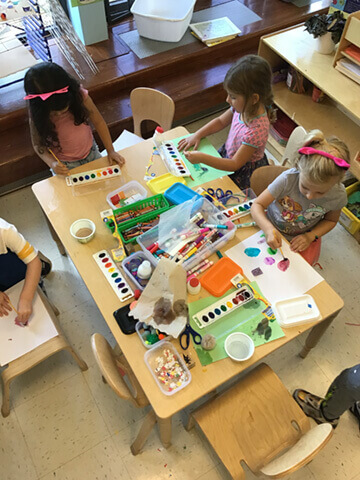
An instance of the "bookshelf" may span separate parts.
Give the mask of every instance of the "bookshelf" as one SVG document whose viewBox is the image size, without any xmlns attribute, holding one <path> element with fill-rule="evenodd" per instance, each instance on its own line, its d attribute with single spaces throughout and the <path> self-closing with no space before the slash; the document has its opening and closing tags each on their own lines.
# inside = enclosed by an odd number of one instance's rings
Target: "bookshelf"
<svg viewBox="0 0 360 480">
<path fill-rule="evenodd" d="M 300 25 L 272 34 L 261 37 L 258 54 L 268 60 L 272 68 L 278 68 L 286 62 L 297 70 L 328 96 L 323 103 L 316 103 L 312 101 L 310 92 L 306 94 L 296 94 L 289 91 L 284 81 L 274 85 L 274 94 L 275 104 L 299 125 L 303 126 L 307 130 L 317 128 L 321 130 L 327 135 L 335 135 L 342 139 L 349 146 L 351 157 L 351 171 L 360 180 L 360 166 L 357 155 L 360 149 L 360 85 L 343 75 L 333 68 L 334 55 L 322 55 L 315 50 L 313 37 L 304 31 L 304 26 Z M 268 144 L 269 151 L 277 158 L 281 158 L 284 148 L 271 138 Z"/>
</svg>

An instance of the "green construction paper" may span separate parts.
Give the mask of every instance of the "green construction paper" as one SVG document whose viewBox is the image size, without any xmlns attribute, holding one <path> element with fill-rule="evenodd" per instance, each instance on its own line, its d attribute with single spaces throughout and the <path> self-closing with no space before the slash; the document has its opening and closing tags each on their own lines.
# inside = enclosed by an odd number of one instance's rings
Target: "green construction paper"
<svg viewBox="0 0 360 480">
<path fill-rule="evenodd" d="M 199 328 L 192 318 L 196 313 L 227 296 L 232 292 L 236 292 L 235 288 L 228 291 L 221 297 L 208 296 L 188 305 L 189 309 L 190 324 L 194 330 L 200 333 L 202 337 L 206 334 L 210 334 L 214 335 L 217 341 L 216 347 L 210 351 L 205 351 L 199 346 L 193 345 L 202 365 L 204 366 L 227 357 L 224 346 L 227 336 L 234 332 L 241 332 L 250 336 L 254 340 L 255 347 L 284 336 L 282 329 L 276 320 L 268 323 L 272 331 L 269 339 L 265 340 L 264 335 L 260 335 L 256 330 L 258 324 L 264 317 L 261 312 L 265 309 L 265 305 L 260 300 L 253 300 L 242 307 L 240 307 L 216 322 L 202 329 Z M 262 294 L 256 282 L 252 282 L 251 285 L 261 296 Z"/>
<path fill-rule="evenodd" d="M 360 191 L 356 191 L 350 195 L 348 199 L 348 203 L 351 204 L 360 203 Z"/>
<path fill-rule="evenodd" d="M 182 152 L 180 152 L 181 156 L 189 170 L 194 180 L 191 180 L 191 178 L 186 178 L 187 185 L 191 188 L 193 188 L 204 183 L 209 182 L 221 177 L 226 176 L 233 172 L 219 170 L 208 166 L 203 164 L 198 164 L 194 165 L 189 162 L 185 157 Z M 220 158 L 222 158 L 215 148 L 210 142 L 207 138 L 203 138 L 200 142 L 198 149 L 198 151 Z M 188 137 L 190 135 L 186 135 L 171 141 L 175 144 L 176 148 L 179 142 L 184 138 Z M 203 172 L 202 168 L 206 168 L 208 170 Z"/>
</svg>

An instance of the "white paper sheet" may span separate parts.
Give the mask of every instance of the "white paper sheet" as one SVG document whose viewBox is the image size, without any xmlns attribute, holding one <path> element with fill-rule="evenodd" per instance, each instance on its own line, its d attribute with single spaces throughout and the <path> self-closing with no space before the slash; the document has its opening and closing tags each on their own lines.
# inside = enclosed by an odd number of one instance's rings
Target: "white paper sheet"
<svg viewBox="0 0 360 480">
<path fill-rule="evenodd" d="M 58 333 L 49 315 L 38 294 L 36 292 L 33 304 L 33 312 L 26 327 L 17 326 L 14 322 L 17 315 L 13 309 L 8 316 L 0 317 L 0 366 L 3 366 L 29 352 L 50 339 L 58 335 Z M 16 309 L 24 281 L 17 284 L 6 291 L 6 292 Z"/>
<path fill-rule="evenodd" d="M 290 267 L 284 272 L 278 269 L 278 264 L 283 258 L 279 250 L 275 255 L 268 254 L 268 246 L 264 239 L 262 230 L 260 231 L 225 252 L 227 256 L 241 267 L 250 281 L 256 281 L 265 297 L 272 303 L 276 301 L 304 294 L 319 283 L 324 280 L 299 254 L 291 252 L 289 245 L 284 241 L 282 245 L 283 255 L 290 260 Z M 245 248 L 256 248 L 260 249 L 259 255 L 255 257 L 249 257 L 245 252 Z M 256 276 L 251 273 L 255 268 L 260 268 L 263 274 Z M 264 262 L 271 262 L 267 258 L 272 258 L 276 261 L 271 265 L 268 265 Z"/>
</svg>

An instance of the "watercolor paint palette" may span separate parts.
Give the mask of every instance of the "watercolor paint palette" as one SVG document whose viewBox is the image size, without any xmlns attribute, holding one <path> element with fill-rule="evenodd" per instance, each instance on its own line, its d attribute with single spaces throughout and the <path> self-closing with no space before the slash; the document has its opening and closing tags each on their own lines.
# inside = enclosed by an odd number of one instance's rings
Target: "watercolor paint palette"
<svg viewBox="0 0 360 480">
<path fill-rule="evenodd" d="M 111 166 L 89 171 L 79 173 L 70 175 L 66 179 L 66 184 L 69 186 L 74 186 L 87 184 L 115 177 L 121 175 L 121 171 L 120 167 L 116 166 Z"/>
<path fill-rule="evenodd" d="M 114 291 L 121 302 L 125 302 L 134 296 L 134 294 L 131 288 L 124 278 L 123 275 L 115 264 L 106 250 L 101 250 L 93 255 L 93 257 L 108 281 L 111 287 Z"/>
<path fill-rule="evenodd" d="M 217 302 L 205 308 L 194 315 L 193 320 L 200 329 L 212 324 L 242 306 L 254 299 L 253 291 L 246 285 L 236 291 L 228 295 Z"/>
<path fill-rule="evenodd" d="M 187 177 L 192 176 L 184 161 L 179 151 L 173 142 L 170 141 L 162 143 L 159 149 L 160 154 L 162 159 L 169 170 L 172 174 L 178 177 Z"/>
<path fill-rule="evenodd" d="M 235 220 L 250 213 L 250 211 L 253 201 L 250 200 L 248 201 L 233 207 L 226 209 L 221 212 L 227 219 L 231 219 L 231 221 Z"/>
</svg>

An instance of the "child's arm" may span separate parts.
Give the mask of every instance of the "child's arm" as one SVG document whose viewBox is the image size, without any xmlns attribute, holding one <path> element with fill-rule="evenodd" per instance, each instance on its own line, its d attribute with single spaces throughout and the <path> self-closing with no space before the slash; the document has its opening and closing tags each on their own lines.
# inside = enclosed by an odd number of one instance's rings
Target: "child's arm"
<svg viewBox="0 0 360 480">
<path fill-rule="evenodd" d="M 265 211 L 268 206 L 275 200 L 268 189 L 266 189 L 254 200 L 251 209 L 251 214 L 256 223 L 265 234 L 267 243 L 271 248 L 276 249 L 281 247 L 282 243 L 281 236 L 276 234 L 276 230 L 274 226 L 267 217 Z"/>
<path fill-rule="evenodd" d="M 228 110 L 218 117 L 212 120 L 202 127 L 196 132 L 188 137 L 181 140 L 178 145 L 179 151 L 183 150 L 187 151 L 190 147 L 194 146 L 195 151 L 198 147 L 201 139 L 207 136 L 218 132 L 230 125 L 232 120 L 233 114 L 232 110 L 228 108 Z M 194 162 L 199 164 L 200 162 Z"/>
<path fill-rule="evenodd" d="M 5 315 L 7 316 L 8 314 L 12 309 L 10 305 L 8 297 L 4 292 L 0 292 L 0 317 L 4 316 Z"/>
<path fill-rule="evenodd" d="M 193 164 L 202 163 L 214 168 L 231 172 L 234 172 L 238 170 L 248 162 L 250 161 L 252 156 L 255 152 L 257 148 L 244 144 L 239 148 L 233 158 L 222 158 L 216 157 L 197 151 L 185 151 L 184 154 L 187 159 Z"/>
<path fill-rule="evenodd" d="M 337 210 L 328 212 L 324 217 L 311 231 L 297 236 L 292 239 L 290 243 L 291 250 L 295 252 L 300 252 L 306 250 L 313 241 L 329 232 L 335 227 L 338 221 L 340 216 L 341 210 Z"/>
<path fill-rule="evenodd" d="M 27 264 L 24 286 L 20 295 L 18 306 L 18 315 L 17 320 L 25 325 L 27 322 L 32 312 L 32 304 L 35 293 L 40 279 L 41 271 L 41 262 L 38 255 L 32 261 Z"/>
<path fill-rule="evenodd" d="M 32 144 L 35 152 L 56 174 L 61 175 L 67 175 L 69 171 L 67 167 L 63 164 L 59 164 L 49 152 L 41 145 L 38 133 L 34 124 L 30 116 L 29 122 L 31 138 Z"/>
<path fill-rule="evenodd" d="M 84 100 L 84 105 L 89 113 L 89 119 L 93 124 L 100 137 L 107 152 L 110 165 L 114 161 L 121 166 L 125 163 L 125 159 L 119 154 L 115 151 L 113 146 L 112 141 L 108 127 L 103 117 L 88 94 Z"/>
</svg>

